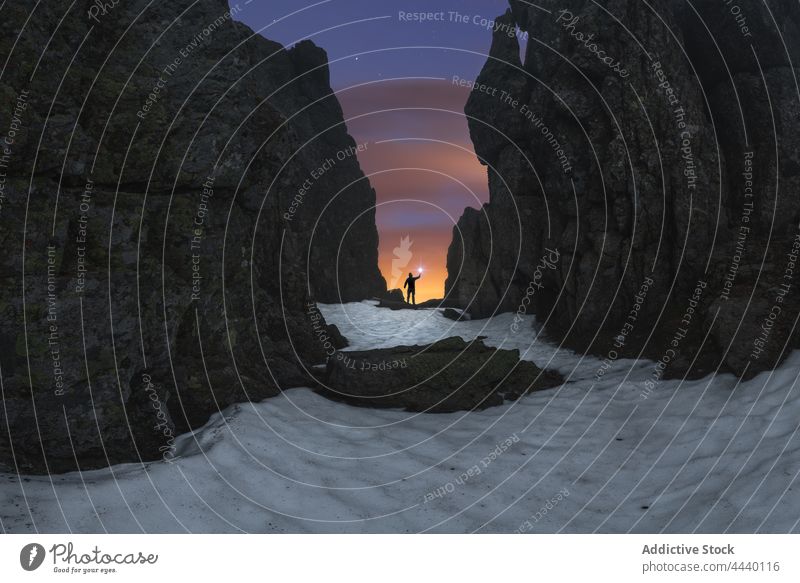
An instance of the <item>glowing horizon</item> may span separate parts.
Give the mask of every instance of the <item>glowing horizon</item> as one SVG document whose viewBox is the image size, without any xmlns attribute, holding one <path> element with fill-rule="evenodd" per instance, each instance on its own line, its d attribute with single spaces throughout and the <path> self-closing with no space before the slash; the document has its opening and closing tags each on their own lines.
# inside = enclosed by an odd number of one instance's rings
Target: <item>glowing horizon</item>
<svg viewBox="0 0 800 583">
<path fill-rule="evenodd" d="M 362 169 L 376 191 L 376 224 L 379 234 L 379 269 L 386 280 L 388 289 L 401 288 L 409 272 L 417 273 L 419 266 L 424 270 L 416 285 L 417 302 L 444 297 L 444 283 L 447 276 L 446 259 L 454 227 L 466 207 L 478 208 L 488 200 L 487 174 L 474 153 L 463 108 L 469 94 L 468 90 L 444 80 L 414 80 L 410 81 L 390 81 L 339 93 L 349 131 L 359 143 L 368 142 L 369 146 L 358 157 Z"/>
<path fill-rule="evenodd" d="M 390 289 L 401 287 L 406 276 L 421 266 L 425 269 L 416 286 L 417 301 L 443 297 L 447 254 L 454 226 L 466 207 L 480 208 L 488 199 L 487 173 L 475 156 L 463 110 L 470 90 L 452 79 L 475 79 L 485 63 L 493 35 L 484 27 L 454 22 L 429 27 L 406 23 L 400 27 L 395 19 L 386 17 L 386 8 L 379 3 L 324 4 L 300 16 L 283 19 L 279 27 L 270 26 L 276 16 L 297 11 L 296 0 L 277 0 L 269 3 L 253 3 L 237 17 L 288 47 L 308 37 L 328 52 L 331 83 L 344 113 L 348 131 L 356 143 L 368 146 L 357 155 L 360 165 L 376 192 L 376 225 L 379 236 L 379 268 Z M 380 17 L 365 24 L 331 29 L 328 22 L 343 10 L 353 10 L 359 18 Z M 399 264 L 405 260 L 405 254 L 393 267 L 394 251 L 406 236 L 411 244 L 409 263 L 403 266 L 403 278 L 393 286 Z M 480 12 L 495 16 L 505 13 L 508 7 L 506 0 L 484 0 Z M 462 10 L 464 4 L 455 0 L 446 0 L 442 9 Z M 424 11 L 427 5 L 421 0 L 412 0 Z M 446 46 L 461 47 L 467 50 L 445 50 Z"/>
</svg>

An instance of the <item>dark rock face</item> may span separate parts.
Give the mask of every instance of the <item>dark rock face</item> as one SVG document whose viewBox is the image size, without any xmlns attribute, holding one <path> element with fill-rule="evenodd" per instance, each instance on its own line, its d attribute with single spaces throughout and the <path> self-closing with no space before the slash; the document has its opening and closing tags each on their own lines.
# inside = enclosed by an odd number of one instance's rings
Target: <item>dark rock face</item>
<svg viewBox="0 0 800 583">
<path fill-rule="evenodd" d="M 403 346 L 394 348 L 354 352 L 340 352 L 328 360 L 325 382 L 326 388 L 319 390 L 328 397 L 361 406 L 403 408 L 409 411 L 436 413 L 481 409 L 502 404 L 506 400 L 515 400 L 528 392 L 558 386 L 564 381 L 556 372 L 542 370 L 529 362 L 519 360 L 519 350 L 505 350 L 486 347 L 481 341 L 466 342 L 460 338 L 449 338 L 427 346 Z"/>
<path fill-rule="evenodd" d="M 794 330 L 800 291 L 800 273 L 793 273 L 800 216 L 798 126 L 800 98 L 790 56 L 796 60 L 800 43 L 800 6 L 788 1 L 741 5 L 745 23 L 720 2 L 662 3 L 652 8 L 632 0 L 540 2 L 548 12 L 514 0 L 495 34 L 490 55 L 465 108 L 476 153 L 488 169 L 490 200 L 480 211 L 468 208 L 458 223 L 448 255 L 447 292 L 474 315 L 486 316 L 503 311 L 534 312 L 551 337 L 581 351 L 661 358 L 668 353 L 673 374 L 691 369 L 698 374 L 719 368 L 746 375 L 776 366 L 787 347 L 799 345 Z M 524 62 L 520 62 L 518 38 L 505 32 L 516 27 L 530 34 Z"/>
<path fill-rule="evenodd" d="M 395 288 L 387 291 L 386 293 L 381 296 L 381 299 L 384 300 L 404 302 L 405 300 L 405 295 L 403 292 L 403 290 Z"/>
<path fill-rule="evenodd" d="M 305 41 L 288 51 L 233 20 L 223 0 L 165 2 L 123 1 L 101 15 L 89 1 L 78 1 L 72 10 L 56 3 L 37 4 L 35 17 L 27 20 L 32 5 L 17 2 L 4 7 L 0 30 L 0 52 L 8 62 L 0 86 L 1 183 L 0 240 L 5 251 L 0 262 L 0 328 L 4 415 L 0 415 L 0 468 L 31 472 L 58 472 L 154 458 L 167 453 L 174 434 L 202 424 L 215 411 L 237 401 L 264 398 L 307 381 L 306 366 L 324 361 L 324 322 L 310 298 L 331 302 L 359 300 L 381 293 L 386 287 L 378 271 L 373 191 L 357 164 L 358 144 L 347 134 L 339 104 L 330 89 L 325 51 Z"/>
</svg>

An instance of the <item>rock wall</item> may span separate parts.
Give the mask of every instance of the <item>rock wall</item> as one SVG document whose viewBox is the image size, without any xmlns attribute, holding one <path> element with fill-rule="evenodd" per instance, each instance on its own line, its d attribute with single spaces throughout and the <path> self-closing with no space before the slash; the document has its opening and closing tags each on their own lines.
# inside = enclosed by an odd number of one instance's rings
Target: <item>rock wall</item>
<svg viewBox="0 0 800 583">
<path fill-rule="evenodd" d="M 512 0 L 508 12 L 498 20 L 490 55 L 465 108 L 476 153 L 487 168 L 491 201 L 480 210 L 468 209 L 457 224 L 448 256 L 447 292 L 475 315 L 486 316 L 498 311 L 534 312 L 551 337 L 581 351 L 590 351 L 608 358 L 643 355 L 665 362 L 668 374 L 701 374 L 720 369 L 746 376 L 773 367 L 798 340 L 795 333 L 800 277 L 795 268 L 800 212 L 798 150 L 800 7 L 791 1 L 730 5 L 712 1 L 648 4 L 632 0 L 613 0 L 604 4 L 579 0 L 528 3 Z M 518 38 L 528 36 L 524 62 L 520 60 Z"/>
<path fill-rule="evenodd" d="M 375 195 L 356 160 L 359 147 L 347 133 L 339 103 L 330 89 L 326 53 L 307 40 L 288 50 L 238 23 L 224 0 L 98 3 L 81 0 L 72 5 L 50 1 L 34 5 L 7 3 L 0 26 L 0 54 L 5 65 L 0 84 L 0 203 L 0 278 L 0 369 L 4 410 L 0 418 L 0 468 L 28 472 L 58 472 L 169 456 L 173 435 L 202 425 L 210 415 L 236 401 L 264 399 L 283 388 L 308 383 L 305 367 L 324 360 L 325 322 L 309 301 L 354 301 L 382 293 L 386 287 L 377 267 L 377 233 L 374 220 Z"/>
</svg>

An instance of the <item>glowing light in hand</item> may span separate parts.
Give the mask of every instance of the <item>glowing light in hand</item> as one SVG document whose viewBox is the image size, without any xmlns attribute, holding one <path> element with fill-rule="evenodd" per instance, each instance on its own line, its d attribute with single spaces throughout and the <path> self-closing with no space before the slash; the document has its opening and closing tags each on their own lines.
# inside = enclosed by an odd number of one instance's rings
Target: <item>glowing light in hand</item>
<svg viewBox="0 0 800 583">
<path fill-rule="evenodd" d="M 418 268 L 418 273 L 422 273 L 423 272 L 423 268 L 421 267 Z"/>
</svg>

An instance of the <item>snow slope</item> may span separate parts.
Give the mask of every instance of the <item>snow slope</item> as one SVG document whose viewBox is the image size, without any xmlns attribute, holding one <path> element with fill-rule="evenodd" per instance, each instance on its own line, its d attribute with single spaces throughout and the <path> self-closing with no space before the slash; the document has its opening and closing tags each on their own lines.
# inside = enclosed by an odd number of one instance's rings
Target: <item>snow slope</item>
<svg viewBox="0 0 800 583">
<path fill-rule="evenodd" d="M 798 532 L 800 506 L 796 491 L 800 460 L 798 377 L 800 353 L 794 353 L 780 369 L 743 383 L 726 374 L 690 382 L 662 381 L 651 391 L 643 390 L 655 367 L 649 361 L 617 361 L 607 370 L 597 358 L 581 357 L 531 338 L 532 317 L 514 334 L 511 313 L 488 320 L 452 322 L 435 310 L 389 311 L 367 303 L 320 307 L 329 322 L 337 324 L 353 350 L 428 342 L 456 334 L 468 339 L 487 335 L 487 344 L 520 349 L 524 358 L 560 371 L 568 381 L 562 387 L 525 397 L 517 402 L 479 412 L 436 415 L 356 408 L 326 400 L 307 389 L 295 389 L 261 403 L 236 405 L 214 416 L 204 428 L 178 439 L 176 460 L 49 477 L 0 476 L 0 521 L 4 532 L 420 532 L 660 532 Z"/>
</svg>

